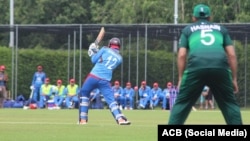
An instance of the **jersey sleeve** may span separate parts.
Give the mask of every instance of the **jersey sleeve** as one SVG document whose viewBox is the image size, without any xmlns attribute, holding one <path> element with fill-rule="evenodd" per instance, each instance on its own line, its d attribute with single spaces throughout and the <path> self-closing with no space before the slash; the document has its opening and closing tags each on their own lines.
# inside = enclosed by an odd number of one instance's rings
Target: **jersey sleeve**
<svg viewBox="0 0 250 141">
<path fill-rule="evenodd" d="M 91 60 L 93 64 L 96 64 L 99 60 L 102 55 L 105 51 L 105 50 L 104 46 L 103 48 L 100 49 L 102 50 L 100 50 L 95 54 L 91 57 Z"/>
<path fill-rule="evenodd" d="M 222 40 L 224 41 L 223 44 L 224 47 L 229 45 L 233 45 L 232 41 L 227 29 L 222 26 L 223 36 L 224 39 Z"/>
<path fill-rule="evenodd" d="M 178 47 L 180 48 L 183 47 L 188 48 L 188 37 L 185 32 L 185 27 L 182 31 L 181 35 L 179 39 Z"/>
</svg>

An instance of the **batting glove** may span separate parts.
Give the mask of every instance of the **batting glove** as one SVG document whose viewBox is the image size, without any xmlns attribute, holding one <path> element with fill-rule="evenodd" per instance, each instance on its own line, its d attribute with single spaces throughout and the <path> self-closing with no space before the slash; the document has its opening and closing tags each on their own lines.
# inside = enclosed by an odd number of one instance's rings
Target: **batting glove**
<svg viewBox="0 0 250 141">
<path fill-rule="evenodd" d="M 99 51 L 98 47 L 100 47 L 94 43 L 91 43 L 88 50 L 88 54 L 90 57 L 97 53 Z"/>
</svg>

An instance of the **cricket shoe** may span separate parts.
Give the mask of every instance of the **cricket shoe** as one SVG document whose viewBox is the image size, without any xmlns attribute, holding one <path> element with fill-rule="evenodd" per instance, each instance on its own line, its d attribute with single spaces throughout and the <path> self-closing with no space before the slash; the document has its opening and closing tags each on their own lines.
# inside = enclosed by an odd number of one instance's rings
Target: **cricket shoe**
<svg viewBox="0 0 250 141">
<path fill-rule="evenodd" d="M 122 118 L 121 117 L 118 121 L 118 124 L 121 125 L 130 125 L 131 123 L 131 122 Z"/>
<path fill-rule="evenodd" d="M 130 125 L 132 123 L 129 121 L 123 121 L 119 122 L 119 125 Z"/>
<path fill-rule="evenodd" d="M 85 120 L 81 120 L 76 124 L 83 125 L 87 124 L 87 121 Z"/>
</svg>

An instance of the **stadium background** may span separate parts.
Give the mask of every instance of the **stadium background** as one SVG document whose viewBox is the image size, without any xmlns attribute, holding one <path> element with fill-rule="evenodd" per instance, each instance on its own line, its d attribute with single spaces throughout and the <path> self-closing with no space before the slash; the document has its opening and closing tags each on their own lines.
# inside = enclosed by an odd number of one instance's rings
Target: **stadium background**
<svg viewBox="0 0 250 141">
<path fill-rule="evenodd" d="M 167 81 L 172 81 L 176 83 L 177 74 L 176 71 L 176 49 L 177 39 L 181 28 L 185 25 L 184 23 L 192 23 L 192 11 L 195 4 L 202 3 L 209 5 L 211 12 L 212 21 L 218 23 L 233 23 L 231 24 L 224 24 L 229 30 L 234 42 L 239 60 L 239 77 L 240 93 L 236 96 L 243 108 L 249 105 L 249 90 L 248 86 L 249 78 L 249 67 L 248 63 L 249 57 L 248 53 L 249 39 L 249 22 L 250 18 L 249 14 L 250 0 L 194 0 L 190 1 L 180 0 L 160 0 L 156 1 L 148 0 L 121 0 L 117 1 L 107 0 L 63 0 L 59 1 L 55 0 L 38 0 L 34 1 L 30 0 L 23 1 L 5 0 L 0 0 L 0 7 L 1 11 L 0 18 L 0 51 L 1 55 L 0 64 L 6 65 L 10 79 L 9 88 L 11 92 L 11 97 L 15 98 L 19 94 L 24 94 L 27 98 L 30 92 L 29 88 L 32 75 L 36 69 L 35 65 L 42 64 L 53 84 L 60 76 L 66 84 L 70 77 L 75 77 L 79 84 L 92 67 L 86 52 L 89 44 L 94 40 L 101 26 L 105 26 L 107 33 L 101 45 L 107 44 L 109 38 L 113 36 L 119 36 L 122 40 L 123 45 L 122 52 L 124 58 L 124 62 L 120 68 L 114 73 L 114 79 L 120 80 L 122 85 L 128 81 L 132 82 L 133 86 L 138 85 L 142 80 L 146 80 L 150 86 L 153 82 L 158 81 L 161 87 L 164 87 Z"/>
<path fill-rule="evenodd" d="M 122 86 L 128 81 L 132 82 L 133 86 L 138 86 L 142 80 L 146 80 L 151 87 L 154 82 L 158 82 L 163 89 L 167 82 L 172 81 L 175 85 L 177 81 L 176 54 L 177 42 L 181 29 L 187 24 L 97 24 L 40 24 L 28 25 L 17 24 L 13 26 L 5 25 L 0 25 L 0 40 L 2 56 L 0 62 L 6 65 L 10 81 L 9 86 L 11 97 L 14 98 L 21 93 L 28 97 L 30 91 L 29 89 L 33 74 L 36 70 L 37 65 L 43 65 L 48 77 L 52 79 L 52 84 L 55 84 L 57 78 L 63 79 L 65 86 L 70 78 L 76 78 L 80 86 L 82 81 L 92 67 L 89 57 L 87 55 L 87 49 L 89 44 L 94 41 L 101 27 L 104 26 L 106 31 L 105 36 L 100 45 L 107 45 L 110 38 L 115 36 L 120 38 L 122 42 L 122 48 L 121 53 L 124 58 L 124 62 L 115 73 L 112 81 L 119 80 Z M 249 29 L 250 24 L 223 24 L 228 29 L 235 46 L 239 62 L 238 79 L 240 90 L 237 99 L 242 107 L 249 107 L 250 102 L 249 73 L 250 68 L 248 63 L 250 59 L 249 56 L 249 41 L 248 37 L 250 32 Z M 8 46 L 8 40 L 10 31 L 14 33 L 15 40 L 13 48 Z"/>
</svg>

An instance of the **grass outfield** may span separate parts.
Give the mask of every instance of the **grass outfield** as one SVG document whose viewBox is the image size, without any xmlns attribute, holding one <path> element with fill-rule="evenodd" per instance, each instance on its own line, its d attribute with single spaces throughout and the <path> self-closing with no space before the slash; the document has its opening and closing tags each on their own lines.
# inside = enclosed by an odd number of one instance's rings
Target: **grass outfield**
<svg viewBox="0 0 250 141">
<path fill-rule="evenodd" d="M 169 116 L 169 111 L 155 110 L 142 110 L 122 111 L 132 123 L 130 126 L 120 126 L 116 124 L 109 110 L 89 110 L 89 121 L 87 125 L 82 125 L 80 126 L 76 124 L 78 117 L 78 110 L 74 109 L 75 110 L 50 110 L 44 109 L 34 110 L 12 109 L 0 109 L 0 137 L 1 141 L 157 141 L 157 124 L 166 124 Z M 218 110 L 200 110 L 196 111 L 192 111 L 187 119 L 186 124 L 225 124 L 224 120 L 220 111 Z M 243 124 L 250 124 L 250 110 L 242 109 Z"/>
</svg>

